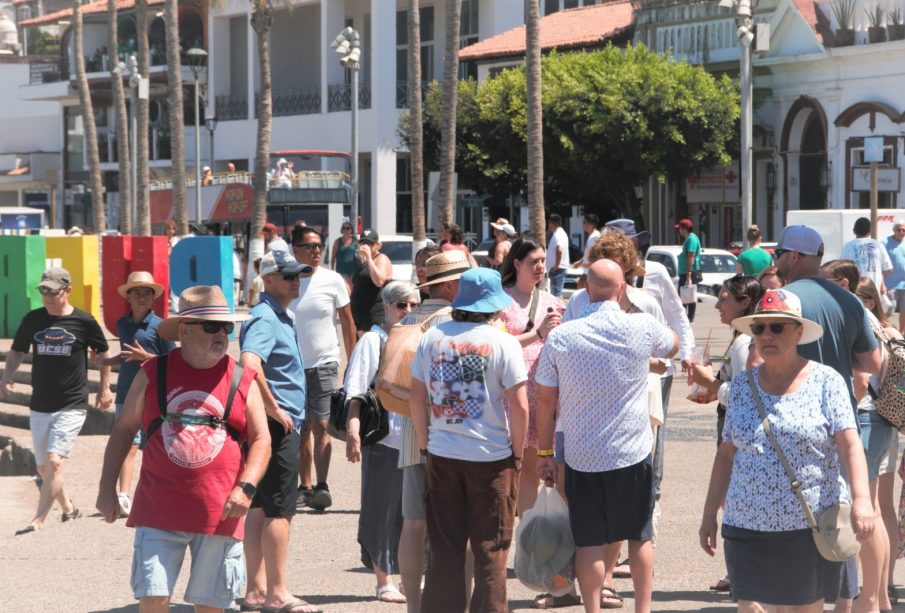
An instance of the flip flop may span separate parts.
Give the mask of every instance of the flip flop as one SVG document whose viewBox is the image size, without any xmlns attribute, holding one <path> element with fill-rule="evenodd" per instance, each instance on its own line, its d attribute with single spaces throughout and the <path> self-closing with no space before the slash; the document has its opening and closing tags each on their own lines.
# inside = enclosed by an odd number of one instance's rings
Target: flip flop
<svg viewBox="0 0 905 613">
<path fill-rule="evenodd" d="M 395 585 L 386 585 L 376 589 L 376 597 L 378 601 L 382 602 L 398 604 L 405 604 L 407 600 L 404 594 L 403 595 Z"/>
<path fill-rule="evenodd" d="M 300 599 L 298 599 L 276 608 L 266 607 L 262 606 L 259 610 L 263 613 L 323 613 L 323 610 Z"/>
<path fill-rule="evenodd" d="M 626 557 L 626 559 L 618 563 L 614 569 L 613 576 L 615 578 L 631 578 L 631 573 L 629 563 L 629 561 Z"/>
<path fill-rule="evenodd" d="M 244 598 L 240 599 L 237 599 L 236 603 L 239 607 L 240 611 L 260 611 L 264 608 L 262 604 L 248 604 Z"/>
<path fill-rule="evenodd" d="M 731 584 L 729 580 L 725 578 L 722 578 L 708 588 L 712 591 L 721 592 L 730 592 Z"/>
<path fill-rule="evenodd" d="M 30 525 L 25 528 L 18 530 L 15 532 L 15 536 L 18 536 L 34 532 L 38 531 L 37 530 L 36 526 L 32 525 Z"/>
<path fill-rule="evenodd" d="M 532 608 L 541 609 L 547 609 L 576 606 L 581 605 L 581 598 L 576 594 L 570 593 L 560 596 L 554 596 L 548 593 L 544 593 L 537 596 L 532 603 Z"/>
<path fill-rule="evenodd" d="M 623 599 L 612 587 L 604 586 L 601 591 L 601 603 L 600 605 L 602 609 L 615 609 L 622 608 L 624 605 Z"/>
</svg>

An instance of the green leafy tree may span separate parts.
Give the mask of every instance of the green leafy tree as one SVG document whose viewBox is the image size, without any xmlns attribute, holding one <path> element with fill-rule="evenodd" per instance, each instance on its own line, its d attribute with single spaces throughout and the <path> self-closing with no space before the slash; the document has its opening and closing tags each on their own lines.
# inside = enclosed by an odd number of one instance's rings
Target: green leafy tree
<svg viewBox="0 0 905 613">
<path fill-rule="evenodd" d="M 543 137 L 545 198 L 551 202 L 593 205 L 604 203 L 627 210 L 633 201 L 632 187 L 651 177 L 680 177 L 705 167 L 727 163 L 737 141 L 738 89 L 728 77 L 717 78 L 703 70 L 639 46 L 622 49 L 611 47 L 598 51 L 551 54 L 543 59 Z M 527 184 L 527 137 L 525 69 L 515 68 L 504 71 L 475 88 L 460 82 L 456 163 L 463 185 L 502 198 L 519 193 Z M 425 164 L 436 169 L 441 116 L 433 87 L 425 100 L 424 119 Z"/>
</svg>

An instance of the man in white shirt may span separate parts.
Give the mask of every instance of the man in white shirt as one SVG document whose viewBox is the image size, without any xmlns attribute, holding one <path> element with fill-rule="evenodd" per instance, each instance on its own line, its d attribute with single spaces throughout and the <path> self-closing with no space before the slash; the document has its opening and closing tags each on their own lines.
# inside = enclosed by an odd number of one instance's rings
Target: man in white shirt
<svg viewBox="0 0 905 613">
<path fill-rule="evenodd" d="M 586 604 L 602 592 L 605 574 L 604 545 L 628 539 L 637 611 L 650 611 L 653 577 L 653 549 L 650 542 L 653 504 L 653 473 L 650 452 L 654 441 L 650 426 L 647 397 L 649 357 L 670 358 L 678 351 L 678 336 L 646 313 L 627 314 L 618 305 L 626 290 L 622 267 L 610 260 L 602 259 L 589 268 L 588 289 L 592 302 L 584 317 L 562 324 L 550 333 L 544 345 L 535 377 L 538 385 L 538 475 L 549 483 L 555 480 L 556 469 L 553 457 L 554 415 L 558 401 L 565 442 L 565 484 L 569 505 L 570 522 L 577 549 L 575 563 L 580 589 Z M 619 373 L 601 381 L 597 372 Z"/>
<path fill-rule="evenodd" d="M 841 258 L 854 261 L 857 265 L 861 275 L 869 277 L 874 283 L 881 296 L 885 296 L 887 292 L 883 276 L 893 272 L 893 265 L 885 246 L 878 240 L 870 237 L 872 226 L 869 218 L 861 217 L 854 222 L 853 231 L 856 238 L 846 243 L 842 248 Z"/>
<path fill-rule="evenodd" d="M 330 402 L 333 391 L 339 387 L 338 369 L 340 358 L 339 340 L 335 333 L 337 316 L 340 324 L 346 356 L 351 355 L 356 339 L 347 286 L 340 274 L 320 266 L 323 242 L 319 233 L 310 227 L 295 227 L 292 233 L 292 246 L 295 257 L 301 264 L 312 266 L 312 272 L 300 276 L 299 298 L 289 306 L 295 314 L 295 328 L 304 366 L 307 385 L 306 419 L 302 426 L 299 471 L 300 480 L 298 505 L 322 510 L 332 505 L 332 499 L 327 482 L 327 478 L 332 450 L 331 440 L 326 428 L 330 413 Z M 313 460 L 317 481 L 312 489 L 311 467 Z M 311 433 L 315 439 L 312 450 Z"/>
<path fill-rule="evenodd" d="M 551 214 L 548 219 L 548 229 L 552 233 L 547 247 L 546 258 L 546 269 L 550 285 L 550 292 L 555 296 L 560 297 L 563 292 L 563 288 L 566 277 L 566 270 L 569 266 L 569 239 L 565 231 L 562 227 L 562 217 L 557 214 Z"/>
</svg>

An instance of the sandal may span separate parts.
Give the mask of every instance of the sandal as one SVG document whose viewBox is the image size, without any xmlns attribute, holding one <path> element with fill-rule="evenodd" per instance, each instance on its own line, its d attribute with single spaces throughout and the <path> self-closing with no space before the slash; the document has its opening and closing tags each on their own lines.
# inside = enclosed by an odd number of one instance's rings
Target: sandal
<svg viewBox="0 0 905 613">
<path fill-rule="evenodd" d="M 537 596 L 532 603 L 532 608 L 539 609 L 547 609 L 576 606 L 581 605 L 581 598 L 576 594 L 571 592 L 561 596 L 554 596 L 548 593 L 544 593 Z"/>
<path fill-rule="evenodd" d="M 629 563 L 629 559 L 627 558 L 619 562 L 618 562 L 613 572 L 613 577 L 625 579 L 626 578 L 631 578 L 631 573 Z"/>
<path fill-rule="evenodd" d="M 70 520 L 74 520 L 82 517 L 81 511 L 73 506 L 73 510 L 69 513 L 63 512 L 61 519 L 62 522 L 66 522 Z"/>
<path fill-rule="evenodd" d="M 728 578 L 724 577 L 719 580 L 714 584 L 708 587 L 711 591 L 722 592 L 727 592 L 731 591 L 731 584 Z"/>
<path fill-rule="evenodd" d="M 604 586 L 601 591 L 601 603 L 600 605 L 602 609 L 615 609 L 622 608 L 624 605 L 623 599 L 612 587 Z"/>
<path fill-rule="evenodd" d="M 263 613 L 323 613 L 323 610 L 301 599 L 297 599 L 278 608 L 263 607 L 259 610 Z"/>
<path fill-rule="evenodd" d="M 378 601 L 382 602 L 400 604 L 405 604 L 407 600 L 404 594 L 403 595 L 395 585 L 386 585 L 376 589 L 376 597 Z"/>
<path fill-rule="evenodd" d="M 897 590 L 895 585 L 889 584 L 887 591 L 889 600 L 891 604 L 895 606 L 899 603 L 899 598 Z"/>
<path fill-rule="evenodd" d="M 18 530 L 15 532 L 15 536 L 18 536 L 38 531 L 36 526 L 32 524 L 33 525 L 30 525 L 25 528 Z"/>
</svg>

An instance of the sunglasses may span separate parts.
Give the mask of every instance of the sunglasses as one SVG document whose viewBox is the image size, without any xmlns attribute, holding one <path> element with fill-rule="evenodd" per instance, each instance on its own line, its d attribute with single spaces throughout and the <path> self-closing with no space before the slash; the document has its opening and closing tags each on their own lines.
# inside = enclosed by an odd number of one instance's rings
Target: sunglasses
<svg viewBox="0 0 905 613">
<path fill-rule="evenodd" d="M 322 243 L 293 243 L 293 247 L 306 249 L 310 251 L 320 250 L 323 246 Z"/>
<path fill-rule="evenodd" d="M 774 335 L 778 335 L 782 334 L 787 326 L 799 326 L 800 324 L 793 322 L 786 322 L 784 323 L 758 324 L 756 323 L 750 324 L 750 329 L 753 335 L 758 336 L 762 335 L 767 328 Z"/>
<path fill-rule="evenodd" d="M 794 251 L 787 249 L 775 248 L 773 254 L 774 252 L 774 256 L 776 260 L 777 259 L 786 253 L 791 253 Z"/>
<path fill-rule="evenodd" d="M 228 335 L 233 333 L 235 326 L 234 322 L 206 321 L 200 322 L 185 322 L 189 325 L 201 326 L 204 332 L 208 334 L 216 334 L 222 329 Z"/>
<path fill-rule="evenodd" d="M 420 303 L 414 302 L 398 302 L 394 304 L 398 310 L 403 310 L 409 307 L 413 310 L 418 308 L 420 305 Z"/>
<path fill-rule="evenodd" d="M 42 286 L 38 288 L 39 293 L 43 295 L 56 296 L 60 294 L 63 290 L 63 288 L 55 290 Z"/>
</svg>

